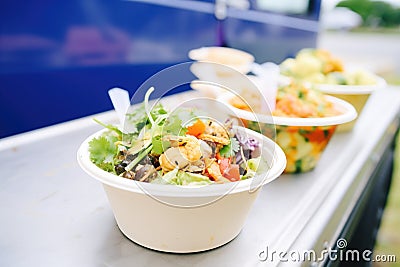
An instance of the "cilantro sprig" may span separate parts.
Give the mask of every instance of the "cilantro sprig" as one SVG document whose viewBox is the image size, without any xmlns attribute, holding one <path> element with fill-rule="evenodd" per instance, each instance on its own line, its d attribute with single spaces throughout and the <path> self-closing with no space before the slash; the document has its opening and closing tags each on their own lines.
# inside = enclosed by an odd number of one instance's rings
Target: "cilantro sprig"
<svg viewBox="0 0 400 267">
<path fill-rule="evenodd" d="M 102 136 L 92 139 L 89 143 L 89 147 L 90 157 L 91 161 L 101 168 L 107 171 L 114 171 L 114 159 L 118 152 L 118 146 L 114 143 L 117 141 L 117 137 L 113 136 Z"/>
<path fill-rule="evenodd" d="M 222 157 L 227 158 L 234 156 L 239 150 L 240 149 L 240 145 L 238 141 L 235 137 L 231 137 L 230 139 L 230 143 L 228 145 L 224 145 L 219 151 L 219 153 Z"/>
</svg>

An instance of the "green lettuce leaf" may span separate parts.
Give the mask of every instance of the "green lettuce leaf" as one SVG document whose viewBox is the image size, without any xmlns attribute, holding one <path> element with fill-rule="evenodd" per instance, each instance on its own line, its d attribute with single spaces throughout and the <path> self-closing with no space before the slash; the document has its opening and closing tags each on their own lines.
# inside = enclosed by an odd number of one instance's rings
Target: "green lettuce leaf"
<svg viewBox="0 0 400 267">
<path fill-rule="evenodd" d="M 175 169 L 163 175 L 162 178 L 165 182 L 169 184 L 173 184 L 178 185 L 177 177 L 178 169 L 179 168 L 175 168 Z"/>
<path fill-rule="evenodd" d="M 200 174 L 191 173 L 182 171 L 177 168 L 175 168 L 175 169 L 167 173 L 162 176 L 163 181 L 168 184 L 187 186 L 196 186 L 205 185 L 213 183 L 207 176 L 204 176 Z"/>
<path fill-rule="evenodd" d="M 261 172 L 266 171 L 267 167 L 267 163 L 260 157 L 256 157 L 258 158 L 254 158 L 247 160 L 246 165 L 246 174 L 241 177 L 241 180 L 243 180 L 254 177 L 256 174 Z"/>
<path fill-rule="evenodd" d="M 200 174 L 191 173 L 182 171 L 179 171 L 177 175 L 177 178 L 179 185 L 188 186 L 194 186 L 211 184 L 212 182 L 208 177 Z"/>
</svg>

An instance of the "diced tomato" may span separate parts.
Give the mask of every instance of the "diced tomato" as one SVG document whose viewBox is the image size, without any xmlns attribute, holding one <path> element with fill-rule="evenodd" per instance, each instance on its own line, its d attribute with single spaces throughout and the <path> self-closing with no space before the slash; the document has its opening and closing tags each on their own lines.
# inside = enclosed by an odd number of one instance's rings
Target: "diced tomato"
<svg viewBox="0 0 400 267">
<path fill-rule="evenodd" d="M 230 158 L 226 158 L 220 157 L 219 161 L 218 159 L 219 165 L 219 167 L 222 174 L 224 173 L 227 168 L 231 165 L 231 161 Z"/>
<path fill-rule="evenodd" d="M 239 165 L 235 164 L 230 164 L 230 165 L 223 173 L 222 171 L 223 176 L 233 182 L 236 181 L 240 180 L 240 176 Z"/>
<path fill-rule="evenodd" d="M 220 157 L 220 159 L 218 160 L 220 171 L 223 176 L 231 181 L 236 181 L 240 180 L 240 176 L 239 165 L 235 164 L 231 164 L 231 160 L 230 158 L 226 158 Z"/>
</svg>

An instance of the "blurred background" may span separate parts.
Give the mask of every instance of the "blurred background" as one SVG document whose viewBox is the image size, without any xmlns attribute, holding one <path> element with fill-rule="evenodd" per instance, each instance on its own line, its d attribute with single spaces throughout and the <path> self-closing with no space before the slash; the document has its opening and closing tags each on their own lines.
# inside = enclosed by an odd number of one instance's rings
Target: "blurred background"
<svg viewBox="0 0 400 267">
<path fill-rule="evenodd" d="M 400 85 L 400 1 L 396 0 L 377 1 L 363 0 L 323 0 L 320 19 L 322 28 L 319 34 L 317 46 L 327 49 L 349 63 L 365 66 L 384 78 L 390 85 Z M 398 135 L 393 178 L 386 206 L 378 234 L 374 254 L 379 255 L 397 255 L 397 263 L 373 263 L 373 266 L 400 266 L 400 233 L 399 229 L 400 224 L 400 137 Z"/>
<path fill-rule="evenodd" d="M 294 56 L 302 47 L 316 47 L 319 28 L 321 0 L 297 0 L 295 5 L 290 1 L 240 0 L 176 0 L 170 1 L 148 0 L 72 0 L 68 1 L 32 0 L 25 1 L 23 6 L 11 0 L 3 0 L 0 4 L 0 80 L 1 84 L 0 97 L 0 138 L 65 121 L 112 109 L 106 93 L 111 87 L 122 87 L 133 93 L 137 87 L 152 75 L 162 69 L 175 64 L 189 61 L 188 50 L 204 46 L 229 46 L 245 50 L 255 55 L 257 62 L 273 61 L 278 62 L 289 56 Z M 188 86 L 178 90 L 190 90 Z"/>
<path fill-rule="evenodd" d="M 259 64 L 269 61 L 279 63 L 288 57 L 293 57 L 301 48 L 314 47 L 327 49 L 346 63 L 364 66 L 386 79 L 389 84 L 400 85 L 400 0 L 375 1 L 369 0 L 279 0 L 173 0 L 169 1 L 153 0 L 71 0 L 67 1 L 27 0 L 22 4 L 12 0 L 1 0 L 0 8 L 0 138 L 6 137 L 43 127 L 113 109 L 106 92 L 113 87 L 122 87 L 133 93 L 140 84 L 161 69 L 179 63 L 189 61 L 188 51 L 203 46 L 227 46 L 245 50 L 253 54 Z M 397 255 L 400 262 L 400 189 L 399 156 L 388 203 L 378 240 L 376 253 Z M 175 91 L 190 90 L 187 85 Z"/>
<path fill-rule="evenodd" d="M 120 86 L 132 92 L 154 73 L 168 66 L 188 61 L 188 51 L 203 46 L 227 46 L 245 50 L 253 54 L 259 64 L 268 61 L 279 63 L 288 57 L 292 57 L 301 49 L 307 47 L 318 47 L 327 49 L 344 61 L 364 66 L 383 76 L 391 83 L 399 83 L 400 64 L 399 9 L 399 1 L 345 0 L 298 0 L 294 1 L 246 0 L 176 0 L 172 1 L 142 0 L 119 1 L 111 0 L 74 0 L 58 2 L 46 0 L 26 0 L 22 6 L 11 0 L 3 0 L 0 4 L 0 126 L 0 138 L 111 109 L 111 104 L 106 95 L 107 90 L 115 86 Z M 177 91 L 191 89 L 184 86 Z"/>
<path fill-rule="evenodd" d="M 400 45 L 400 0 L 377 1 L 365 0 L 323 0 L 321 12 L 321 25 L 322 29 L 320 32 L 318 46 L 329 50 L 343 59 L 348 62 L 365 66 L 382 76 L 391 84 L 400 84 L 400 54 L 397 49 Z"/>
</svg>

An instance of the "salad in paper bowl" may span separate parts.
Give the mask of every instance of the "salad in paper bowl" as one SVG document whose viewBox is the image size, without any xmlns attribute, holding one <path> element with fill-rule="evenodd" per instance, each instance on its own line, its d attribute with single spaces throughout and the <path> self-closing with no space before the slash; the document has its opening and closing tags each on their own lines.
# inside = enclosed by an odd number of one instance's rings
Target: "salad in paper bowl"
<svg viewBox="0 0 400 267">
<path fill-rule="evenodd" d="M 248 214 L 262 186 L 272 181 L 281 175 L 286 165 L 286 158 L 280 147 L 267 137 L 245 128 L 233 125 L 231 120 L 222 122 L 202 114 L 197 110 L 182 108 L 171 111 L 158 102 L 150 105 L 149 98 L 151 90 L 146 93 L 144 104 L 140 106 L 132 106 L 133 110 L 127 113 L 124 127 L 103 124 L 106 128 L 91 135 L 81 145 L 77 154 L 79 164 L 86 173 L 102 182 L 119 228 L 129 239 L 143 246 L 162 251 L 181 253 L 204 251 L 223 245 L 235 238 L 241 230 Z"/>
<path fill-rule="evenodd" d="M 370 95 L 375 91 L 386 86 L 386 80 L 363 68 L 345 66 L 341 59 L 332 55 L 329 51 L 318 49 L 303 49 L 297 54 L 295 58 L 289 58 L 280 64 L 282 74 L 286 75 L 314 87 L 322 92 L 339 98 L 348 102 L 353 105 L 358 113 L 361 113 Z M 357 120 L 339 126 L 337 131 L 347 131 L 352 130 Z"/>
<path fill-rule="evenodd" d="M 256 173 L 259 166 L 262 171 L 263 165 L 261 154 L 261 145 L 259 141 L 241 133 L 238 129 L 233 127 L 233 120 L 228 120 L 222 123 L 210 118 L 201 118 L 194 110 L 179 109 L 169 113 L 160 102 L 149 111 L 148 94 L 143 105 L 128 115 L 125 123 L 129 124 L 130 132 L 124 133 L 115 126 L 102 124 L 109 130 L 89 141 L 90 160 L 103 170 L 124 178 L 144 182 L 163 184 L 185 185 L 189 186 L 232 182 L 252 178 Z"/>
<path fill-rule="evenodd" d="M 306 87 L 300 83 L 293 82 L 278 88 L 275 104 L 275 109 L 270 113 L 261 109 L 259 103 L 259 98 L 245 100 L 237 96 L 226 94 L 220 97 L 219 100 L 231 108 L 233 116 L 241 119 L 245 126 L 251 129 L 262 133 L 271 138 L 275 138 L 276 142 L 281 146 L 287 158 L 286 173 L 300 173 L 313 170 L 316 166 L 322 154 L 334 133 L 337 126 L 355 119 L 357 114 L 354 108 L 347 102 L 331 96 L 327 96 L 316 90 Z"/>
<path fill-rule="evenodd" d="M 334 85 L 359 86 L 375 86 L 380 85 L 385 81 L 371 72 L 361 68 L 346 67 L 342 60 L 326 50 L 320 49 L 314 49 L 308 48 L 300 50 L 294 58 L 288 58 L 281 63 L 280 66 L 282 74 L 308 83 L 322 85 L 322 88 Z"/>
</svg>

